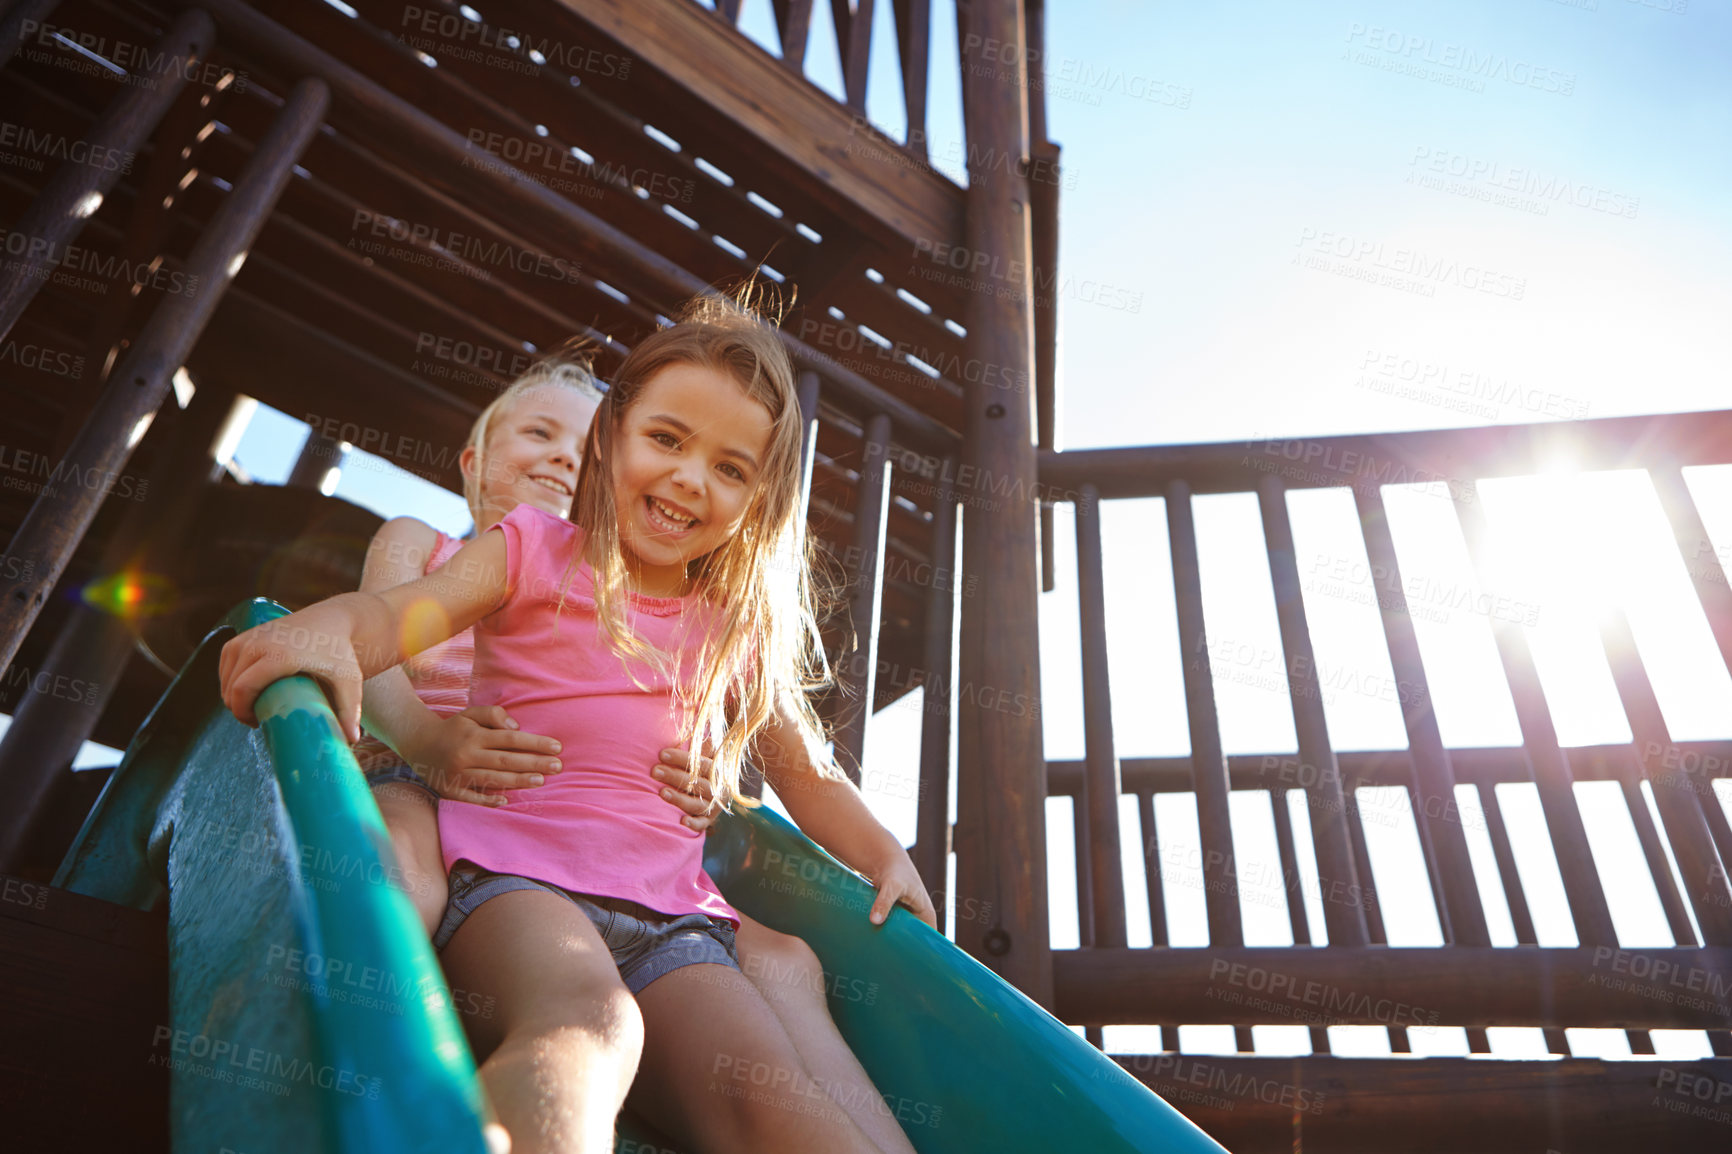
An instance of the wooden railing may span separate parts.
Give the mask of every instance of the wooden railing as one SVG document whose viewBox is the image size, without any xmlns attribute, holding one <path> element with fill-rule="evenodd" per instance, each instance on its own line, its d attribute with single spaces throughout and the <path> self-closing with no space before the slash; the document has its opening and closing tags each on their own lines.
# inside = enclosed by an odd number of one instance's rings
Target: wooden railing
<svg viewBox="0 0 1732 1154">
<path fill-rule="evenodd" d="M 1240 1054 L 1252 1053 L 1251 1024 L 1308 1021 L 1314 1053 L 1328 1052 L 1327 1024 L 1390 1025 L 1394 1052 L 1408 1049 L 1395 1003 L 1429 1009 L 1423 1024 L 1467 1027 L 1470 1052 L 1488 1053 L 1487 1026 L 1542 1027 L 1553 1054 L 1569 1055 L 1565 1027 L 1628 1027 L 1632 1053 L 1654 1054 L 1646 1028 L 1706 1028 L 1715 1055 L 1732 1056 L 1732 894 L 1727 877 L 1732 835 L 1712 780 L 1732 774 L 1732 742 L 1674 742 L 1621 610 L 1605 613 L 1600 635 L 1633 739 L 1625 745 L 1562 749 L 1521 623 L 1489 616 L 1523 740 L 1520 749 L 1449 749 L 1442 743 L 1385 508 L 1382 487 L 1410 482 L 1446 486 L 1477 570 L 1486 578 L 1487 529 L 1475 486 L 1482 479 L 1540 473 L 1563 453 L 1581 470 L 1644 469 L 1653 482 L 1722 658 L 1732 665 L 1732 591 L 1680 469 L 1732 461 L 1732 411 L 1446 431 L 1042 454 L 1042 491 L 1075 501 L 1086 757 L 1048 763 L 1049 793 L 1074 799 L 1080 949 L 1054 954 L 1055 1012 L 1099 1038 L 1103 1024 L 1233 1024 Z M 1334 487 L 1352 490 L 1402 708 L 1406 751 L 1338 754 L 1329 734 L 1287 507 L 1290 490 Z M 1192 755 L 1120 760 L 1113 742 L 1099 501 L 1143 497 L 1165 498 Z M 1204 616 L 1193 497 L 1200 493 L 1255 492 L 1259 505 L 1298 749 L 1263 756 L 1224 756 Z M 1577 949 L 1493 949 L 1456 794 L 1458 785 L 1476 790 L 1519 946 L 1538 943 L 1496 786 L 1533 782 L 1556 857 Z M 1581 780 L 1618 781 L 1676 948 L 1634 951 L 1621 948 L 1573 787 Z M 1270 790 L 1294 948 L 1245 949 L 1229 797 L 1231 790 Z M 1174 790 L 1196 795 L 1209 948 L 1171 950 L 1153 796 Z M 1376 893 L 1356 791 L 1372 784 L 1407 789 L 1431 893 Z M 1128 948 L 1118 800 L 1134 795 L 1141 818 L 1153 949 Z M 1243 965 L 1277 983 L 1274 1002 L 1295 985 L 1345 992 L 1320 1015 L 1270 1013 L 1269 998 L 1223 998 L 1225 977 Z M 1435 901 L 1444 948 L 1389 951 L 1381 912 L 1398 900 Z M 1314 853 L 1325 926 L 1314 925 L 1299 894 L 1300 859 Z M 1310 843 L 1290 820 L 1287 792 L 1301 789 L 1310 814 Z M 1661 819 L 1656 827 L 1641 789 L 1646 781 Z"/>
</svg>

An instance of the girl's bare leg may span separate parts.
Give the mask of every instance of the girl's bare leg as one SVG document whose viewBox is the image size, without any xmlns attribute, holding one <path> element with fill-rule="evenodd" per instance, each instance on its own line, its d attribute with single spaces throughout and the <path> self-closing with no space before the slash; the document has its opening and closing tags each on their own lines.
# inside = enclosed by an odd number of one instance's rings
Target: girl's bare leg
<svg viewBox="0 0 1732 1154">
<path fill-rule="evenodd" d="M 682 967 L 653 981 L 637 995 L 646 1033 L 639 1077 L 631 1090 L 631 1104 L 681 1145 L 708 1154 L 881 1154 L 878 1148 L 817 1084 L 771 1007 L 740 972 L 727 965 L 701 964 Z"/>
<path fill-rule="evenodd" d="M 879 993 L 876 984 L 855 975 L 837 974 L 827 982 L 817 956 L 801 938 L 776 932 L 742 914 L 736 942 L 742 971 L 773 1010 L 808 1069 L 859 1128 L 886 1154 L 914 1154 L 913 1146 L 837 1028 L 827 1006 L 826 991 L 832 983 L 841 997 L 875 1003 Z"/>
<path fill-rule="evenodd" d="M 511 1154 L 612 1154 L 615 1119 L 636 1073 L 644 1037 L 643 1020 L 608 951 L 588 917 L 570 902 L 544 890 L 509 891 L 481 905 L 460 926 L 442 954 L 449 982 L 492 1011 L 466 1015 L 465 1022 L 491 1102 L 511 1138 Z"/>
<path fill-rule="evenodd" d="M 430 935 L 436 930 L 444 914 L 449 895 L 449 881 L 443 866 L 437 820 L 437 806 L 425 792 L 407 784 L 389 781 L 374 789 L 373 795 L 382 815 L 401 869 L 403 885 Z"/>
</svg>

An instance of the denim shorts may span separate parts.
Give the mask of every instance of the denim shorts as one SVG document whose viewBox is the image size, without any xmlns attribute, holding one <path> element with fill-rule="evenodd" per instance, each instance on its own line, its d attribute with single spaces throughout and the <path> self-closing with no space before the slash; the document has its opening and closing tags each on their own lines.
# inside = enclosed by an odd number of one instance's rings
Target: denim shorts
<svg viewBox="0 0 1732 1154">
<path fill-rule="evenodd" d="M 683 967 L 698 964 L 719 964 L 739 969 L 733 924 L 703 914 L 665 915 L 629 900 L 576 894 L 556 886 L 520 876 L 491 872 L 464 860 L 450 873 L 450 897 L 445 915 L 432 940 L 436 950 L 442 951 L 465 919 L 487 900 L 515 890 L 544 890 L 569 900 L 589 917 L 609 949 L 627 988 L 635 995 L 659 977 Z"/>
<path fill-rule="evenodd" d="M 370 788 L 376 789 L 386 784 L 399 783 L 423 790 L 436 805 L 441 796 L 423 777 L 407 764 L 400 761 L 395 763 L 378 766 L 364 771 L 364 775 Z"/>
</svg>

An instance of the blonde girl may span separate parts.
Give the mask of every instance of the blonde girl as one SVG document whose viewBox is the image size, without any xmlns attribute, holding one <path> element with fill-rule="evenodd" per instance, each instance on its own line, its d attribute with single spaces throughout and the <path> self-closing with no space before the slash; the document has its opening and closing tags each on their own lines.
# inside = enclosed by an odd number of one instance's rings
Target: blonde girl
<svg viewBox="0 0 1732 1154">
<path fill-rule="evenodd" d="M 491 1097 L 518 1150 L 607 1150 L 613 1116 L 626 1097 L 680 1141 L 708 1151 L 904 1151 L 912 1149 L 884 1111 L 864 1108 L 739 972 L 732 939 L 737 916 L 701 869 L 702 838 L 661 801 L 640 768 L 662 746 L 710 747 L 715 760 L 698 763 L 706 786 L 723 805 L 737 799 L 741 762 L 750 751 L 798 823 L 878 885 L 874 922 L 901 900 L 930 922 L 932 910 L 907 855 L 825 758 L 805 692 L 823 673 L 806 576 L 804 527 L 797 513 L 800 423 L 790 367 L 773 331 L 714 299 L 633 349 L 591 429 L 578 487 L 576 525 L 524 504 L 460 551 L 439 573 L 381 593 L 347 594 L 235 638 L 222 654 L 223 699 L 249 725 L 260 689 L 299 670 L 324 679 L 346 734 L 358 728 L 362 679 L 473 625 L 477 634 L 473 702 L 507 706 L 525 728 L 562 741 L 564 772 L 537 789 L 509 792 L 503 806 L 441 805 L 444 864 L 453 869 L 451 902 L 436 938 L 453 984 L 496 998 L 500 1014 L 471 1028 Z"/>
</svg>

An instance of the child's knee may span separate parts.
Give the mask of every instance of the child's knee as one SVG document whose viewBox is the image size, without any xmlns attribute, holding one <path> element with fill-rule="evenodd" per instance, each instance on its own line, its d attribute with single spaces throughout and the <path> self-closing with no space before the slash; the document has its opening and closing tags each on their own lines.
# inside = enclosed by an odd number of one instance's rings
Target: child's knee
<svg viewBox="0 0 1732 1154">
<path fill-rule="evenodd" d="M 537 1008 L 537 1016 L 543 1029 L 554 1032 L 577 1031 L 622 1057 L 635 1062 L 641 1053 L 644 1039 L 644 1022 L 638 1003 L 618 977 L 616 972 L 591 974 L 592 979 L 578 987 L 543 995 Z"/>
<path fill-rule="evenodd" d="M 751 936 L 750 950 L 741 957 L 742 972 L 764 992 L 797 991 L 822 995 L 825 987 L 822 965 L 814 952 L 802 938 L 765 929 Z"/>
</svg>

